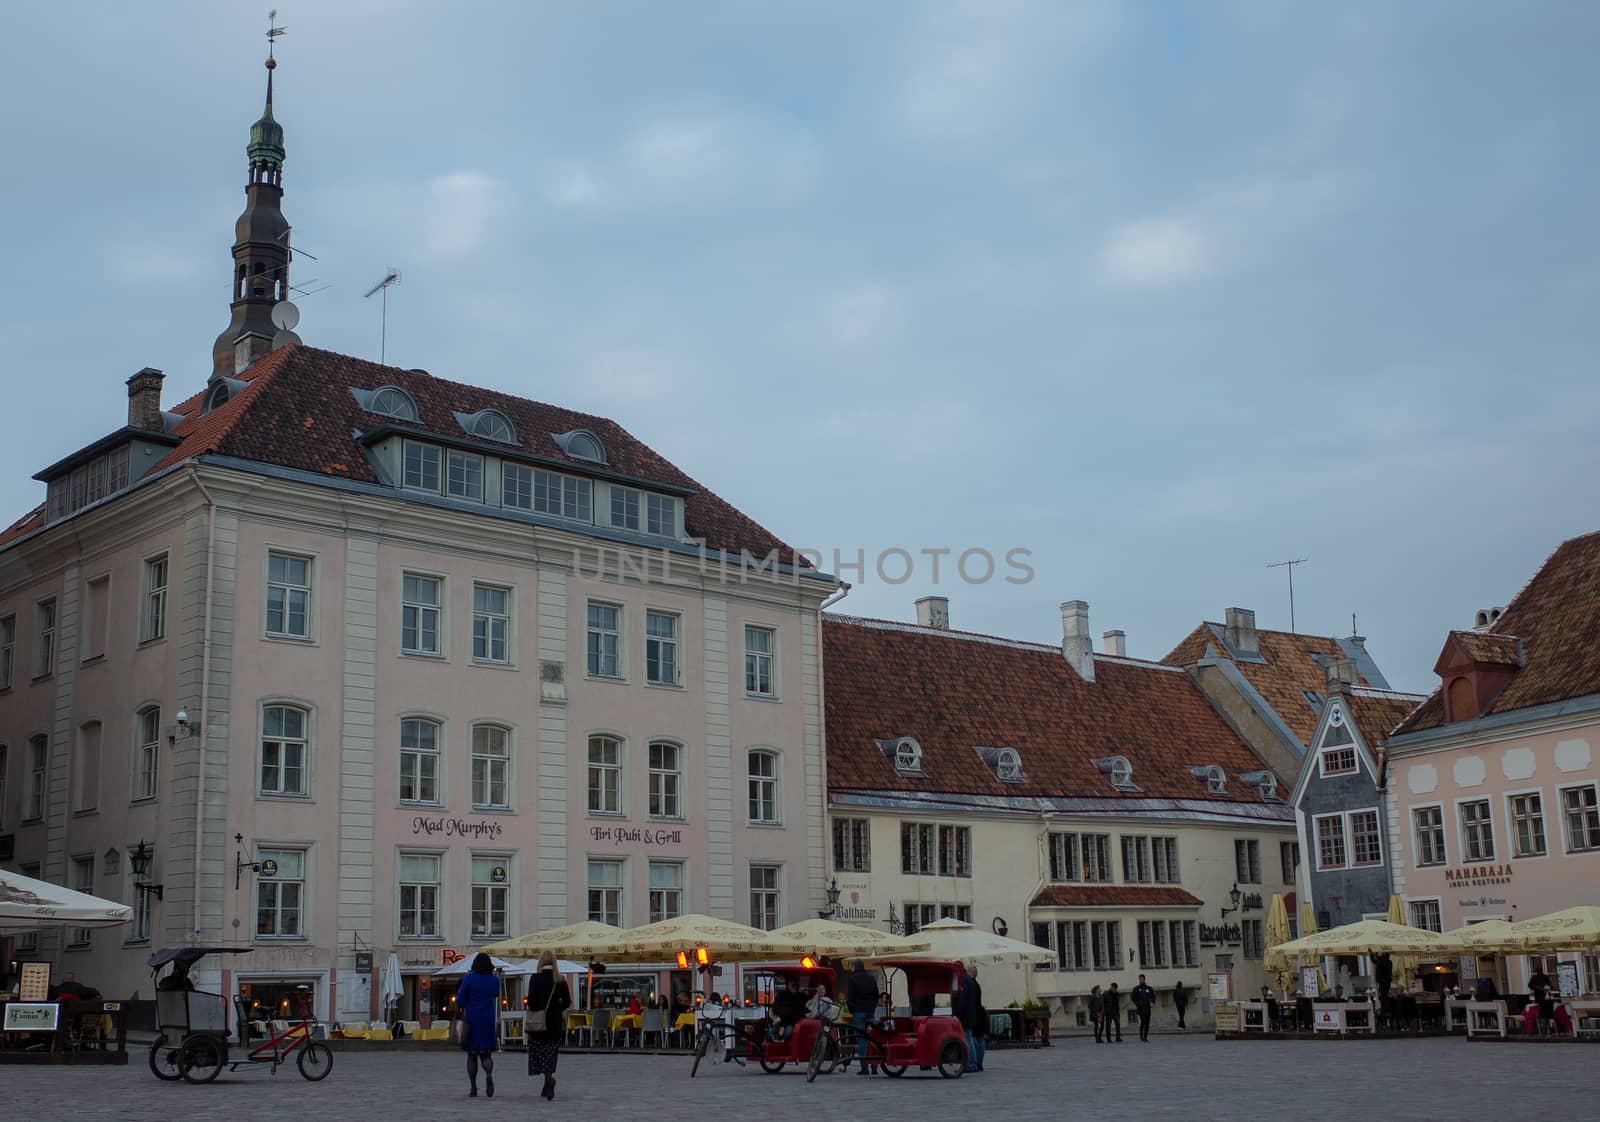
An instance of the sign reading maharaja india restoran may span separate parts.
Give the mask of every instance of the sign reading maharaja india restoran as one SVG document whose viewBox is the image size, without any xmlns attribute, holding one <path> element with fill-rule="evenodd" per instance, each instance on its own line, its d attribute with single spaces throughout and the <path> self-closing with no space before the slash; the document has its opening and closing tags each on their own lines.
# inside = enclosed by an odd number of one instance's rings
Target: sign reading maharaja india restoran
<svg viewBox="0 0 1600 1122">
<path fill-rule="evenodd" d="M 1447 887 L 1483 887 L 1495 885 L 1509 884 L 1512 879 L 1512 866 L 1507 864 L 1479 865 L 1454 868 L 1446 868 L 1443 872 Z"/>
</svg>

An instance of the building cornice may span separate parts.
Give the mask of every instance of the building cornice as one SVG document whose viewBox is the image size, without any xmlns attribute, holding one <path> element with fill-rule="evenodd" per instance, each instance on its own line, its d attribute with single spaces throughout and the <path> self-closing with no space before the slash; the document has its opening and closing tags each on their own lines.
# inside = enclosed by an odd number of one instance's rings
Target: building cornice
<svg viewBox="0 0 1600 1122">
<path fill-rule="evenodd" d="M 829 792 L 829 807 L 835 811 L 885 811 L 948 816 L 957 815 L 1001 820 L 1038 819 L 1054 816 L 1173 823 L 1249 825 L 1290 828 L 1294 822 L 1294 809 L 1286 804 L 1229 803 L 1197 799 L 1070 797 L 1012 797 L 861 789 Z"/>
<path fill-rule="evenodd" d="M 1584 696 L 1451 724 L 1390 737 L 1385 744 L 1391 761 L 1461 748 L 1471 747 L 1510 739 L 1562 731 L 1594 724 L 1600 719 L 1600 693 Z"/>
</svg>

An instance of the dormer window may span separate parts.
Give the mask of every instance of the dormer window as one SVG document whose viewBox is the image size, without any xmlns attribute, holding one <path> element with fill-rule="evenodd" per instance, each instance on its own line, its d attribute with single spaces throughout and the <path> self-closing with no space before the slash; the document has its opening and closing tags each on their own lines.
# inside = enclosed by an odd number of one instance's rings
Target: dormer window
<svg viewBox="0 0 1600 1122">
<path fill-rule="evenodd" d="M 979 747 L 974 749 L 1000 782 L 1020 783 L 1027 782 L 1023 772 L 1020 754 L 1014 749 L 1007 747 L 997 748 Z"/>
<path fill-rule="evenodd" d="M 1227 795 L 1227 775 L 1224 769 L 1218 765 L 1200 765 L 1190 767 L 1191 774 L 1205 781 L 1208 794 L 1218 796 Z"/>
<path fill-rule="evenodd" d="M 924 773 L 922 767 L 922 750 L 920 744 L 912 737 L 900 737 L 875 741 L 879 748 L 891 761 L 897 774 L 921 777 Z"/>
<path fill-rule="evenodd" d="M 1282 801 L 1275 774 L 1267 769 L 1243 774 L 1240 777 L 1241 781 L 1256 787 L 1263 801 L 1272 802 Z"/>
<path fill-rule="evenodd" d="M 607 462 L 604 448 L 599 439 L 589 430 L 580 429 L 551 436 L 563 453 L 569 457 L 600 464 Z"/>
<path fill-rule="evenodd" d="M 415 401 L 403 390 L 394 386 L 384 386 L 373 392 L 367 407 L 369 411 L 416 424 L 420 418 Z"/>
<path fill-rule="evenodd" d="M 472 414 L 455 412 L 456 418 L 466 432 L 478 438 L 505 444 L 518 444 L 514 428 L 508 418 L 498 410 L 486 409 Z"/>
<path fill-rule="evenodd" d="M 1114 789 L 1124 792 L 1137 792 L 1141 789 L 1134 784 L 1132 778 L 1133 768 L 1131 762 L 1124 756 L 1113 756 L 1093 760 L 1094 765 L 1106 775 Z"/>
<path fill-rule="evenodd" d="M 219 380 L 208 393 L 205 402 L 204 411 L 209 413 L 227 402 L 232 392 L 228 382 Z"/>
</svg>

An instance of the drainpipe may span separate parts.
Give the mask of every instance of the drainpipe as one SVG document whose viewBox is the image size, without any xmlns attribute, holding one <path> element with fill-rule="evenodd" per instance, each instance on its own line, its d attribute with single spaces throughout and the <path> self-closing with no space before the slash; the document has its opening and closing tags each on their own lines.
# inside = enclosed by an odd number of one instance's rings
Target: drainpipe
<svg viewBox="0 0 1600 1122">
<path fill-rule="evenodd" d="M 192 913 L 192 928 L 197 938 L 201 933 L 201 864 L 203 852 L 203 812 L 206 787 L 206 738 L 209 732 L 209 693 L 212 635 L 213 583 L 214 576 L 216 504 L 200 479 L 197 466 L 190 462 L 190 472 L 192 481 L 208 507 L 208 522 L 206 538 L 207 559 L 204 592 L 202 657 L 199 709 L 197 788 L 195 807 L 194 874 Z"/>
<path fill-rule="evenodd" d="M 1031 902 L 1045 887 L 1048 877 L 1048 854 L 1049 836 L 1056 813 L 1049 811 L 1040 812 L 1041 825 L 1039 835 L 1036 841 L 1036 858 L 1039 862 L 1039 875 L 1034 889 L 1029 895 L 1024 905 L 1024 918 L 1030 942 L 1032 937 Z M 1025 1001 L 1031 1001 L 1033 969 L 1031 967 L 1024 971 Z"/>
<path fill-rule="evenodd" d="M 824 871 L 830 867 L 829 853 L 831 846 L 830 827 L 828 814 L 829 808 L 825 695 L 825 656 L 822 629 L 822 611 L 843 599 L 852 588 L 848 583 L 840 581 L 835 591 L 818 606 L 818 691 L 820 743 L 819 755 L 821 812 L 823 835 L 821 840 L 824 853 Z"/>
</svg>

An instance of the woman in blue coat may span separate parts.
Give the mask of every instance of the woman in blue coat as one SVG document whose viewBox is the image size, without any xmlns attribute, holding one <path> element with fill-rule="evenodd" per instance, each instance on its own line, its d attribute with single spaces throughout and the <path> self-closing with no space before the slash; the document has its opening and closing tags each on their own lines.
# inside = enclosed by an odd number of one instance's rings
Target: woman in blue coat
<svg viewBox="0 0 1600 1122">
<path fill-rule="evenodd" d="M 492 962 L 488 955 L 480 952 L 474 959 L 469 972 L 460 983 L 456 997 L 458 1015 L 462 1023 L 461 1044 L 467 1055 L 467 1069 L 471 1085 L 469 1097 L 477 1097 L 477 1075 L 480 1063 L 486 1075 L 486 1092 L 488 1097 L 494 1097 L 493 1054 L 497 1048 L 497 1027 L 500 999 L 501 981 L 493 972 Z"/>
</svg>

